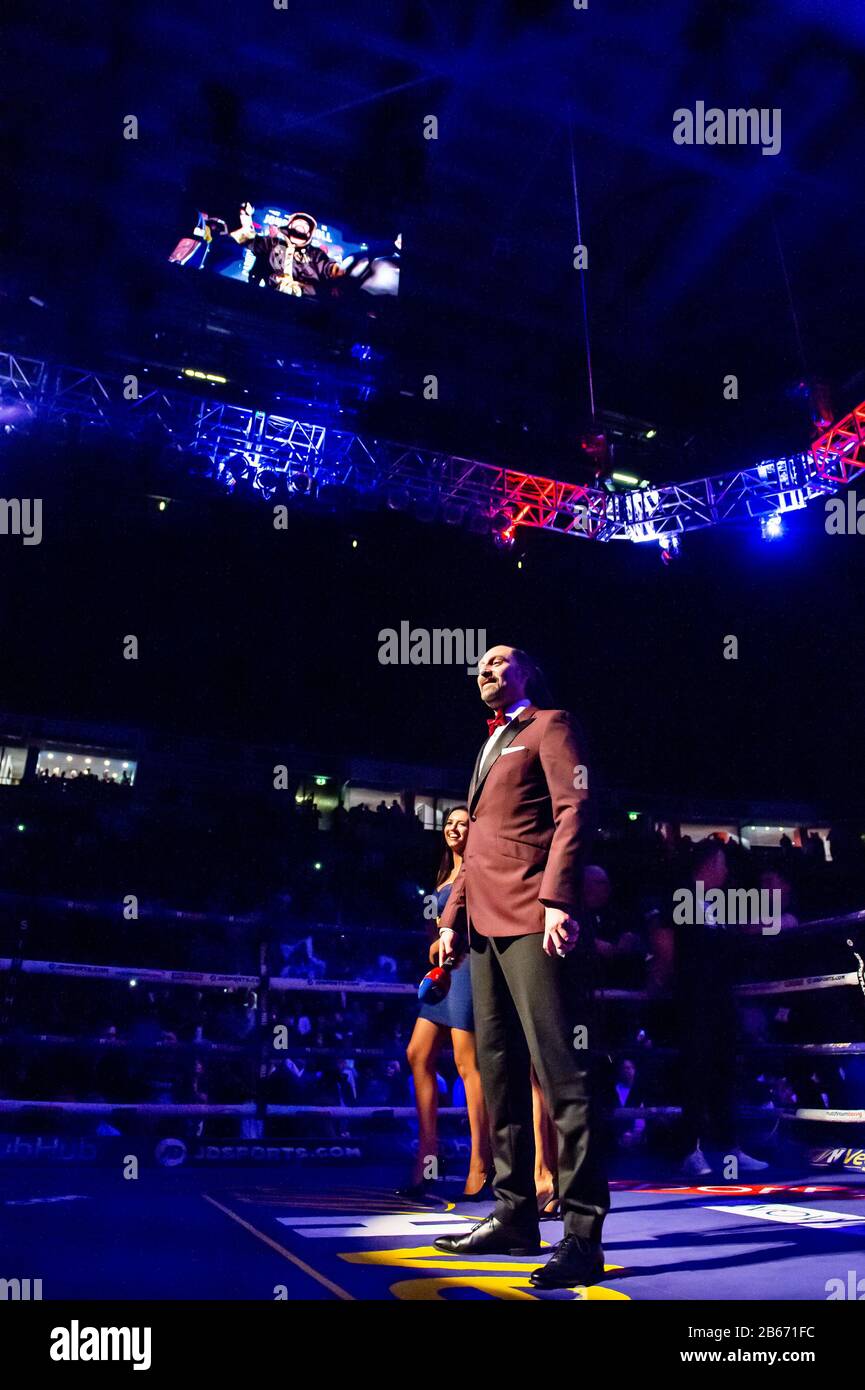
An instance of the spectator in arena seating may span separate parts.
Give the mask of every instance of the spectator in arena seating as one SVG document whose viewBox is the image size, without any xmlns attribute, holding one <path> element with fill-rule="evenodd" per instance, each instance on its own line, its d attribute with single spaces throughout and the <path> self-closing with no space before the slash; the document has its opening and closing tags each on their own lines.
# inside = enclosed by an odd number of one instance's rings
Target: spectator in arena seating
<svg viewBox="0 0 865 1390">
<path fill-rule="evenodd" d="M 808 1074 L 806 1078 L 798 1089 L 798 1097 L 799 1105 L 805 1108 L 820 1109 L 828 1109 L 833 1107 L 833 1101 L 831 1095 L 830 1084 L 822 1074 L 819 1067 L 814 1067 Z"/>
<path fill-rule="evenodd" d="M 619 1108 L 644 1108 L 645 1103 L 642 1086 L 639 1079 L 636 1065 L 632 1058 L 626 1057 L 620 1060 L 617 1070 L 614 1086 L 614 1107 Z M 645 1141 L 646 1125 L 645 1117 L 630 1117 L 614 1118 L 614 1132 L 617 1145 L 622 1148 L 635 1148 Z"/>
<path fill-rule="evenodd" d="M 281 978 L 305 978 L 309 980 L 315 980 L 323 977 L 327 970 L 326 962 L 316 956 L 312 935 L 310 934 L 292 943 L 281 943 L 279 949 L 283 964 L 279 973 Z"/>
<path fill-rule="evenodd" d="M 672 972 L 677 1005 L 680 1058 L 683 1089 L 683 1128 L 687 1155 L 682 1166 L 689 1177 L 703 1177 L 713 1172 L 701 1145 L 705 1141 L 717 1143 L 726 1159 L 735 1159 L 737 1172 L 761 1171 L 769 1165 L 742 1151 L 736 1135 L 735 1096 L 736 1016 L 734 994 L 735 927 L 725 922 L 710 903 L 705 906 L 704 921 L 676 922 L 672 906 L 666 919 L 656 913 L 650 926 L 653 962 Z M 694 848 L 690 879 L 691 903 L 695 903 L 699 891 L 706 896 L 713 890 L 726 888 L 730 878 L 724 841 L 711 835 Z M 659 988 L 672 982 L 663 973 L 654 979 Z"/>
<path fill-rule="evenodd" d="M 342 1058 L 337 1060 L 336 1066 L 337 1084 L 339 1096 L 339 1103 L 344 1106 L 358 1104 L 359 1088 L 360 1084 L 357 1069 L 357 1064 L 354 1058 Z"/>
<path fill-rule="evenodd" d="M 377 956 L 376 963 L 358 972 L 358 978 L 365 981 L 396 982 L 398 975 L 398 966 L 394 957 L 383 953 Z"/>
<path fill-rule="evenodd" d="M 758 878 L 758 886 L 760 890 L 778 894 L 781 907 L 781 914 L 779 924 L 782 930 L 798 926 L 799 922 L 794 910 L 794 898 L 792 886 L 785 873 L 781 872 L 776 868 L 762 870 Z M 774 897 L 768 900 L 774 903 Z"/>
<path fill-rule="evenodd" d="M 739 1015 L 742 1039 L 745 1044 L 753 1046 L 767 1043 L 771 1041 L 769 1016 L 767 1007 L 763 1004 L 747 1003 L 740 1008 Z"/>
<path fill-rule="evenodd" d="M 374 1065 L 370 1070 L 365 1082 L 363 1093 L 363 1103 L 369 1105 L 378 1105 L 390 1107 L 406 1106 L 408 1098 L 405 1079 L 399 1060 L 391 1058 Z M 443 1078 L 437 1078 L 438 1082 L 444 1087 L 444 1095 L 446 1098 L 446 1084 Z"/>
<path fill-rule="evenodd" d="M 422 1003 L 406 1054 L 411 1069 L 415 1103 L 418 1111 L 418 1145 L 411 1181 L 401 1194 L 416 1200 L 423 1198 L 431 1181 L 430 1166 L 438 1160 L 438 1111 L 439 1091 L 436 1061 L 442 1046 L 450 1039 L 457 1069 L 464 1083 L 471 1136 L 471 1155 L 463 1195 L 478 1200 L 487 1195 L 490 1161 L 490 1135 L 475 1047 L 471 991 L 470 961 L 467 954 L 450 973 L 450 988 L 442 1002 Z M 461 864 L 469 832 L 468 808 L 459 805 L 449 812 L 443 828 L 444 845 L 436 879 L 436 921 L 440 918 Z M 430 944 L 429 960 L 432 965 L 439 965 L 438 936 Z"/>
<path fill-rule="evenodd" d="M 779 1076 L 774 1079 L 771 1088 L 771 1094 L 774 1105 L 779 1109 L 786 1109 L 795 1108 L 798 1104 L 798 1098 L 796 1090 L 789 1078 L 785 1076 Z"/>
<path fill-rule="evenodd" d="M 282 1104 L 318 1104 L 315 1098 L 321 1074 L 314 1063 L 314 1059 L 299 1057 L 295 1059 L 287 1058 L 274 1065 L 273 1074 L 276 1079 L 274 1101 L 278 1093 Z"/>
<path fill-rule="evenodd" d="M 603 988 L 638 988 L 644 984 L 644 966 L 647 950 L 644 936 L 631 925 L 626 924 L 612 905 L 612 887 L 606 871 L 598 865 L 587 865 L 583 871 L 581 924 L 593 938 L 598 959 L 601 963 L 600 982 Z"/>
<path fill-rule="evenodd" d="M 394 1057 L 385 1062 L 385 1078 L 389 1093 L 389 1102 L 395 1106 L 403 1106 L 408 1102 L 406 1080 L 400 1061 Z"/>
</svg>

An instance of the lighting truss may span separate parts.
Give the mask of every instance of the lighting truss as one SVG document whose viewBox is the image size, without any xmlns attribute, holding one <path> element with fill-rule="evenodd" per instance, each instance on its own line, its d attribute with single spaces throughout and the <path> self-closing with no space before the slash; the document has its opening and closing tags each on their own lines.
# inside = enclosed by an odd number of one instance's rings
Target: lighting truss
<svg viewBox="0 0 865 1390">
<path fill-rule="evenodd" d="M 283 475 L 289 486 L 302 473 L 309 488 L 342 486 L 371 499 L 442 515 L 451 522 L 478 519 L 482 526 L 503 515 L 509 534 L 523 527 L 600 541 L 658 542 L 698 529 L 798 510 L 850 484 L 865 471 L 865 401 L 835 424 L 806 451 L 725 474 L 616 493 L 575 482 L 564 482 L 451 454 L 417 448 L 247 407 L 149 386 L 138 377 L 137 394 L 130 392 L 130 378 L 72 368 L 0 351 L 0 386 L 4 402 L 20 404 L 31 418 L 77 417 L 95 431 L 119 431 L 135 438 L 158 425 L 171 443 L 209 457 L 216 473 L 240 457 L 253 474 Z"/>
<path fill-rule="evenodd" d="M 839 421 L 831 426 L 812 446 L 811 450 L 815 471 L 827 484 L 827 490 L 834 491 L 855 481 L 865 470 L 865 403 L 861 403 Z"/>
</svg>

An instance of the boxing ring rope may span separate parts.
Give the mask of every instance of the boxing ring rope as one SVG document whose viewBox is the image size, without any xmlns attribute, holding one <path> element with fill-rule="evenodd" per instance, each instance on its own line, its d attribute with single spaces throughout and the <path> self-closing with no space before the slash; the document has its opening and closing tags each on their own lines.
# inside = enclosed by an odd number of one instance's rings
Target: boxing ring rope
<svg viewBox="0 0 865 1390">
<path fill-rule="evenodd" d="M 349 980 L 318 980 L 268 975 L 263 951 L 260 975 L 164 969 L 0 957 L 0 972 L 164 985 L 186 985 L 206 989 L 323 993 L 353 993 L 392 997 L 416 996 L 416 987 L 410 983 Z M 65 1112 L 96 1115 L 127 1114 L 186 1117 L 228 1115 L 254 1117 L 319 1115 L 334 1118 L 414 1118 L 415 1107 L 280 1105 L 261 1100 L 228 1104 L 149 1102 L 35 1101 L 0 1099 L 0 1113 Z M 204 1041 L 141 1044 L 117 1039 L 78 1039 L 61 1035 L 17 1035 L 21 1041 L 108 1051 L 117 1047 L 145 1051 L 264 1054 L 258 1037 L 245 1044 L 223 1044 Z M 736 996 L 746 998 L 847 987 L 862 984 L 858 971 L 748 983 L 736 986 Z M 751 1118 L 769 1118 L 828 1123 L 865 1124 L 865 1110 L 799 1108 L 792 1111 L 744 1104 L 738 1112 Z M 744 1044 L 736 1049 L 741 1054 L 839 1056 L 865 1055 L 865 1042 Z M 291 1048 L 296 1056 L 389 1056 L 388 1048 L 365 1049 L 347 1045 L 341 1048 Z M 598 989 L 594 997 L 612 1001 L 654 1003 L 669 1001 L 669 996 L 640 990 Z M 618 1107 L 612 1112 L 616 1118 L 666 1118 L 681 1115 L 681 1106 Z M 821 931 L 865 923 L 865 911 L 801 924 L 787 930 Z M 441 1116 L 465 1116 L 465 1107 L 439 1107 Z M 677 1048 L 652 1049 L 656 1056 L 676 1055 Z M 203 914 L 186 914 L 192 920 L 208 920 Z M 631 1050 L 616 1047 L 614 1054 Z"/>
<path fill-rule="evenodd" d="M 0 1113 L 78 1113 L 82 1115 L 131 1115 L 206 1118 L 231 1115 L 262 1120 L 275 1116 L 319 1115 L 332 1119 L 414 1119 L 414 1106 L 362 1105 L 283 1105 L 261 1100 L 225 1104 L 166 1102 L 48 1101 L 0 1098 Z M 0 972 L 17 969 L 24 973 L 106 980 L 137 980 L 162 984 L 187 984 L 207 988 L 260 988 L 261 977 L 186 970 L 135 969 L 128 966 L 92 966 L 81 963 L 0 958 Z M 210 1041 L 133 1043 L 126 1040 L 80 1040 L 71 1036 L 18 1036 L 18 1040 L 110 1052 L 115 1047 L 151 1052 L 196 1052 L 257 1055 L 261 1041 L 251 1037 L 248 1044 L 222 1044 Z M 746 1118 L 857 1125 L 865 1124 L 865 1109 L 813 1108 L 782 1109 L 756 1105 L 740 1105 L 737 1112 Z M 774 1055 L 865 1056 L 865 1042 L 770 1042 L 738 1046 L 740 1054 Z M 416 995 L 416 988 L 407 984 L 389 984 L 378 981 L 299 981 L 279 978 L 270 981 L 270 987 L 283 991 L 351 991 L 381 995 Z M 794 991 L 856 986 L 859 977 L 852 973 L 765 982 L 737 987 L 737 993 L 746 997 Z M 614 1119 L 673 1119 L 682 1114 L 680 1105 L 618 1106 L 611 1112 Z M 349 1044 L 341 1048 L 291 1048 L 293 1056 L 388 1056 L 403 1049 L 357 1048 Z M 669 1002 L 669 995 L 650 995 L 644 990 L 595 991 L 595 996 L 645 1002 Z M 465 1116 L 465 1106 L 439 1106 L 439 1116 Z M 675 1055 L 678 1048 L 651 1048 L 656 1056 Z M 626 1054 L 631 1048 L 615 1047 L 612 1054 Z"/>
<path fill-rule="evenodd" d="M 256 975 L 170 970 L 141 967 L 17 959 L 3 956 L 0 960 L 0 972 L 16 970 L 24 974 L 46 975 L 173 985 L 192 985 L 202 988 L 231 988 L 257 990 L 261 987 L 263 977 Z M 276 991 L 307 992 L 369 993 L 390 996 L 416 996 L 417 986 L 408 983 L 349 980 L 316 980 L 275 976 L 269 979 L 269 987 Z M 743 997 L 856 986 L 859 982 L 857 971 L 826 974 L 744 984 L 735 987 L 736 994 Z M 601 989 L 594 992 L 596 998 L 615 1001 L 654 1002 L 670 998 L 663 994 L 653 994 L 643 990 Z"/>
<path fill-rule="evenodd" d="M 130 1114 L 180 1117 L 205 1117 L 227 1115 L 254 1117 L 269 1116 L 295 1117 L 305 1115 L 350 1119 L 365 1118 L 414 1119 L 417 1112 L 413 1106 L 323 1106 L 244 1102 L 219 1104 L 207 1103 L 50 1101 L 10 1099 L 0 1099 L 0 1113 L 58 1112 L 95 1115 Z M 865 1109 L 826 1109 L 798 1108 L 794 1111 L 743 1104 L 737 1107 L 739 1115 L 747 1118 L 778 1119 L 833 1123 L 865 1124 Z M 680 1106 L 615 1107 L 612 1113 L 615 1118 L 660 1118 L 677 1117 L 682 1113 Z M 466 1107 L 442 1107 L 437 1110 L 440 1116 L 465 1117 Z"/>
</svg>

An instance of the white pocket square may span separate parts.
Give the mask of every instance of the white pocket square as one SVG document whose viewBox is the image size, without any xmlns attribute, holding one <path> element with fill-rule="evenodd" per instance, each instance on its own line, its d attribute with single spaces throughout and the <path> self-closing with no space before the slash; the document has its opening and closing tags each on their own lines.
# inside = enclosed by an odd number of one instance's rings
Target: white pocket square
<svg viewBox="0 0 865 1390">
<path fill-rule="evenodd" d="M 511 745 L 501 751 L 501 756 L 505 756 L 511 753 L 514 753 L 518 751 L 526 751 L 526 746 L 522 745 Z"/>
</svg>

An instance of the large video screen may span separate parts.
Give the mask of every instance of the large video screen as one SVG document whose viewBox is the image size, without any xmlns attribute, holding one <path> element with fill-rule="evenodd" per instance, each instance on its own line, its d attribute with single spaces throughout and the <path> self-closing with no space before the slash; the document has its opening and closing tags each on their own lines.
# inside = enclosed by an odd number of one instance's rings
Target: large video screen
<svg viewBox="0 0 865 1390">
<path fill-rule="evenodd" d="M 399 288 L 402 236 L 398 231 L 390 242 L 353 241 L 334 225 L 318 220 L 313 213 L 268 205 L 259 207 L 245 201 L 234 216 L 223 217 L 200 209 L 192 218 L 192 229 L 178 241 L 168 260 L 173 264 L 244 282 L 251 286 L 294 298 L 339 300 L 364 296 L 397 296 Z"/>
</svg>

